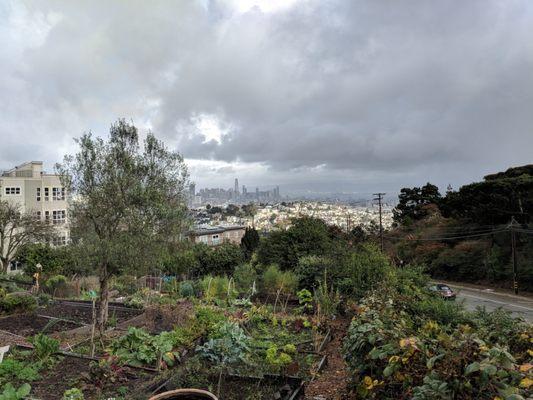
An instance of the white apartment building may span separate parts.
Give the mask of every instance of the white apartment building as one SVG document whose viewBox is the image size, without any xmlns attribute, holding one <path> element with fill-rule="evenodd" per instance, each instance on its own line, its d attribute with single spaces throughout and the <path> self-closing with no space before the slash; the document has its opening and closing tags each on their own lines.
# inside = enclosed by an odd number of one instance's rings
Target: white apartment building
<svg viewBox="0 0 533 400">
<path fill-rule="evenodd" d="M 67 243 L 69 239 L 68 216 L 67 217 L 68 205 L 65 190 L 61 184 L 59 175 L 53 174 L 48 174 L 43 171 L 43 163 L 39 161 L 30 161 L 4 172 L 0 176 L 0 200 L 9 202 L 17 205 L 22 213 L 32 213 L 37 218 L 50 221 L 55 225 L 58 232 L 54 240 L 54 245 L 63 245 Z"/>
</svg>

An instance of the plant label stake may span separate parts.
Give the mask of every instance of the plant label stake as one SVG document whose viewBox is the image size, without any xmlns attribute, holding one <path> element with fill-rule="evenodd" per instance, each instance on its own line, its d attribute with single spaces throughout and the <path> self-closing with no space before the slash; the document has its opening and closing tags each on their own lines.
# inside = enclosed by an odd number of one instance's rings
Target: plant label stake
<svg viewBox="0 0 533 400">
<path fill-rule="evenodd" d="M 10 348 L 9 344 L 8 346 L 6 346 L 0 347 L 0 363 L 2 363 L 4 355 L 4 354 L 8 352 Z"/>
</svg>

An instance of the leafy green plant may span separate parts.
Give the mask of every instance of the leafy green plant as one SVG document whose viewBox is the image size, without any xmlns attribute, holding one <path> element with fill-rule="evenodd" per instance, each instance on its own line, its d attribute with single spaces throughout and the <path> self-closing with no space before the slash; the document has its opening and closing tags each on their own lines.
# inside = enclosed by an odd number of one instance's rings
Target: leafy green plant
<svg viewBox="0 0 533 400">
<path fill-rule="evenodd" d="M 67 390 L 66 390 L 63 395 L 62 400 L 84 400 L 84 396 L 82 391 L 80 389 L 76 388 L 72 388 Z"/>
<path fill-rule="evenodd" d="M 59 341 L 46 335 L 41 332 L 30 339 L 30 341 L 34 347 L 34 353 L 41 362 L 45 362 L 49 361 L 52 356 L 59 351 Z"/>
<path fill-rule="evenodd" d="M 300 307 L 300 311 L 305 312 L 309 312 L 313 310 L 313 297 L 312 293 L 308 290 L 307 289 L 303 289 L 299 291 L 298 290 L 297 295 Z"/>
<path fill-rule="evenodd" d="M 10 382 L 3 387 L 3 391 L 0 394 L 0 400 L 21 400 L 30 394 L 31 390 L 31 386 L 26 383 L 19 387 L 20 388 L 15 388 Z"/>
<path fill-rule="evenodd" d="M 29 382 L 35 380 L 39 378 L 38 367 L 36 364 L 30 364 L 10 357 L 4 359 L 2 363 L 0 363 L 0 384 L 3 383 L 13 382 L 17 381 L 22 382 Z"/>
<path fill-rule="evenodd" d="M 233 276 L 235 280 L 236 286 L 239 292 L 245 295 L 250 296 L 254 295 L 255 287 L 257 280 L 257 273 L 254 267 L 250 264 L 241 264 L 235 268 Z"/>
<path fill-rule="evenodd" d="M 226 276 L 206 276 L 201 282 L 201 286 L 205 297 L 207 301 L 220 300 L 230 300 L 236 298 L 238 293 L 235 289 L 233 281 Z"/>
<path fill-rule="evenodd" d="M 113 341 L 110 346 L 111 353 L 116 356 L 122 361 L 135 366 L 152 365 L 160 359 L 168 366 L 173 366 L 180 353 L 172 352 L 175 345 L 176 339 L 173 332 L 163 332 L 159 335 L 154 336 L 139 328 L 129 327 L 127 334 Z"/>
<path fill-rule="evenodd" d="M 294 354 L 296 351 L 296 349 L 288 345 L 284 347 L 282 351 L 278 351 L 278 345 L 273 344 L 266 350 L 265 360 L 268 365 L 272 367 L 277 371 L 281 370 L 290 364 L 293 360 L 290 354 Z"/>
<path fill-rule="evenodd" d="M 219 376 L 217 393 L 219 393 L 223 374 L 227 367 L 232 364 L 246 362 L 246 357 L 249 352 L 249 339 L 239 325 L 233 322 L 220 322 L 213 330 L 207 342 L 203 345 L 196 348 L 197 353 L 202 357 L 212 362 L 215 366 L 219 368 Z"/>
<path fill-rule="evenodd" d="M 211 332 L 221 323 L 227 320 L 226 316 L 218 310 L 207 306 L 201 306 L 196 309 L 195 316 L 198 324 L 207 332 Z"/>
<path fill-rule="evenodd" d="M 317 304 L 316 310 L 319 320 L 320 320 L 326 317 L 330 317 L 336 314 L 338 307 L 340 303 L 340 295 L 338 290 L 334 290 L 333 286 L 329 287 L 328 286 L 327 274 L 325 270 L 324 275 L 324 279 L 320 281 L 319 285 L 314 294 L 315 300 L 316 306 Z"/>
<path fill-rule="evenodd" d="M 248 342 L 248 338 L 238 324 L 231 322 L 220 322 L 213 330 L 207 342 L 203 345 L 197 347 L 196 351 L 203 357 L 219 365 L 226 365 L 238 362 L 246 362 L 246 355 L 249 351 Z"/>
<path fill-rule="evenodd" d="M 124 304 L 130 307 L 134 307 L 140 309 L 144 307 L 147 302 L 147 300 L 149 297 L 149 290 L 148 288 L 144 288 L 140 290 L 127 297 L 125 301 L 124 300 Z"/>
<path fill-rule="evenodd" d="M 275 265 L 271 265 L 264 272 L 262 277 L 263 287 L 267 293 L 274 294 L 278 292 L 286 294 L 293 293 L 296 288 L 298 284 L 298 280 L 297 276 L 293 273 L 289 271 L 282 271 Z"/>
<path fill-rule="evenodd" d="M 34 310 L 37 306 L 37 302 L 35 297 L 26 294 L 16 293 L 8 293 L 2 298 L 0 298 L 0 312 L 9 314 L 10 313 L 23 313 L 28 312 Z"/>
<path fill-rule="evenodd" d="M 252 306 L 253 305 L 252 301 L 247 298 L 240 298 L 242 299 L 237 299 L 233 300 L 232 305 L 240 307 L 244 307 L 248 308 Z"/>
<path fill-rule="evenodd" d="M 194 297 L 195 295 L 194 287 L 190 281 L 182 281 L 184 282 L 180 282 L 179 289 L 179 293 L 181 297 L 188 298 Z"/>
</svg>

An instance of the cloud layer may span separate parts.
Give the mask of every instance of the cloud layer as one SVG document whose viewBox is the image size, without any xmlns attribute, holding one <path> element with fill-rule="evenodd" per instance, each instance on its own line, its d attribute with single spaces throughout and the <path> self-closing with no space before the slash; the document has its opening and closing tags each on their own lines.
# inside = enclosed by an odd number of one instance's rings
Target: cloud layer
<svg viewBox="0 0 533 400">
<path fill-rule="evenodd" d="M 427 182 L 461 184 L 506 167 L 533 161 L 533 4 L 528 1 L 409 1 L 396 4 L 384 1 L 312 0 L 291 1 L 282 7 L 261 7 L 260 1 L 63 2 L 63 1 L 3 2 L 0 6 L 0 138 L 0 158 L 5 168 L 29 158 L 54 162 L 72 149 L 72 138 L 88 130 L 104 134 L 115 118 L 128 117 L 144 129 L 151 129 L 191 160 L 193 177 L 201 183 L 230 186 L 235 173 L 241 173 L 254 184 L 284 183 L 287 188 L 369 191 Z"/>
</svg>

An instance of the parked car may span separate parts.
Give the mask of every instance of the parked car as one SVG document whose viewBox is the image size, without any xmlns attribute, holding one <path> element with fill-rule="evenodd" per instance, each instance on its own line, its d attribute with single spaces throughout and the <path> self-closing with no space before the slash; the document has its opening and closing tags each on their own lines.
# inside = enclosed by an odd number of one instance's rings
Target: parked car
<svg viewBox="0 0 533 400">
<path fill-rule="evenodd" d="M 429 287 L 430 290 L 435 292 L 439 294 L 442 298 L 449 300 L 455 300 L 456 298 L 456 294 L 449 286 L 445 284 L 438 283 Z"/>
</svg>

